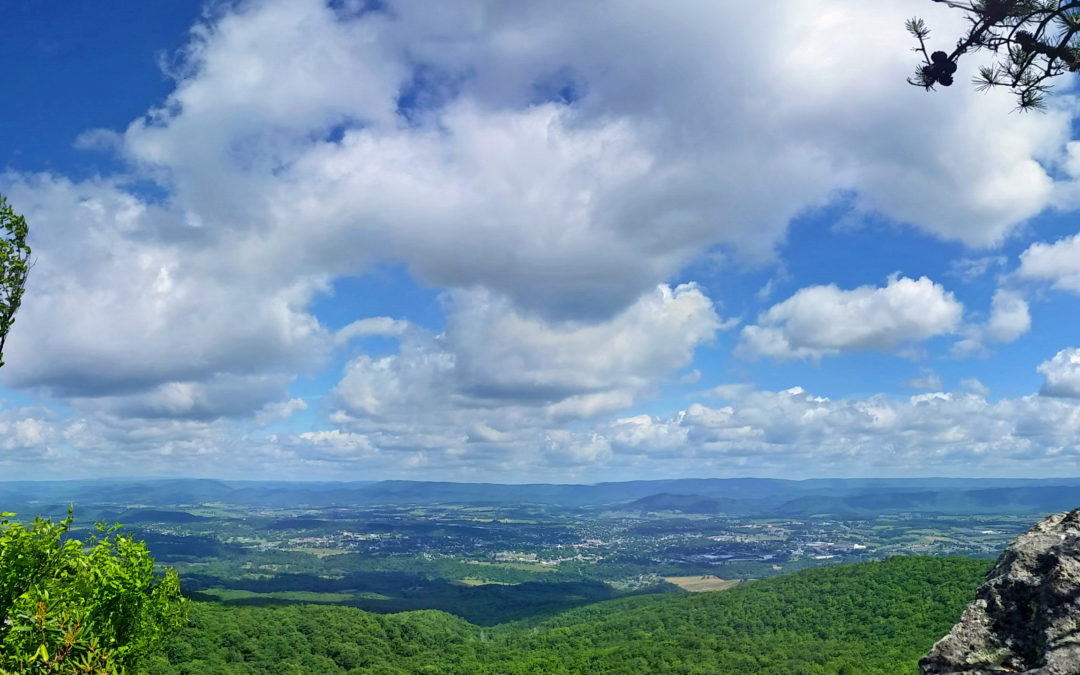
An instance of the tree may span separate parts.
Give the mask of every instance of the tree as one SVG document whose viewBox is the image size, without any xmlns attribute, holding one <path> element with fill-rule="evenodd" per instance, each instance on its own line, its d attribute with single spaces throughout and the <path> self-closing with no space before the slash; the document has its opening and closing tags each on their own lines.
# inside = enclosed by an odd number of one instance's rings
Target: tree
<svg viewBox="0 0 1080 675">
<path fill-rule="evenodd" d="M 0 195 L 0 367 L 3 367 L 3 348 L 9 331 L 14 322 L 14 316 L 20 305 L 27 276 L 30 268 L 29 259 L 31 250 L 26 242 L 28 227 L 24 217 L 15 213 L 4 196 Z"/>
<path fill-rule="evenodd" d="M 187 602 L 180 594 L 178 577 L 172 569 L 159 576 L 145 544 L 122 532 L 117 525 L 98 524 L 96 533 L 81 541 L 68 536 L 73 520 L 70 508 L 68 517 L 58 524 L 37 517 L 28 528 L 7 519 L 15 514 L 0 513 L 0 613 L 0 675 L 38 673 L 120 673 L 137 669 L 141 660 L 159 648 L 164 640 L 186 623 Z"/>
<path fill-rule="evenodd" d="M 940 51 L 929 52 L 927 44 L 930 31 L 922 19 L 913 18 L 905 25 L 919 45 L 913 50 L 921 54 L 922 60 L 908 83 L 930 90 L 936 85 L 952 86 L 958 59 L 969 52 L 988 51 L 995 57 L 990 65 L 981 67 L 974 83 L 977 89 L 986 90 L 995 87 L 1006 87 L 1017 96 L 1020 110 L 1045 108 L 1045 95 L 1051 87 L 1049 82 L 1063 73 L 1080 71 L 1080 0 L 971 0 L 967 2 L 952 0 L 932 0 L 964 12 L 970 28 L 950 52 Z"/>
</svg>

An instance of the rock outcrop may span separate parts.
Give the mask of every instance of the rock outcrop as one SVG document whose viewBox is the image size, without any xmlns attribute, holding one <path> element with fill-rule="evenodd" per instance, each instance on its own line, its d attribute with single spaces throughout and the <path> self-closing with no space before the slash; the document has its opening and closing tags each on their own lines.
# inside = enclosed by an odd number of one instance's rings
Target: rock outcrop
<svg viewBox="0 0 1080 675">
<path fill-rule="evenodd" d="M 1017 539 L 1004 551 L 956 625 L 920 662 L 922 675 L 1025 673 L 1043 675 L 1080 674 L 1080 509 L 1047 517 Z"/>
</svg>

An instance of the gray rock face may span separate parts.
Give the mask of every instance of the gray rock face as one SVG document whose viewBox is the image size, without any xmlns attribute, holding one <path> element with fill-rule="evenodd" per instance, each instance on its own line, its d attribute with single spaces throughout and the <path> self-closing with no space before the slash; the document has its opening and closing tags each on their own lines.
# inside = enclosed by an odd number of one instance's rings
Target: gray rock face
<svg viewBox="0 0 1080 675">
<path fill-rule="evenodd" d="M 1080 508 L 1070 512 L 1049 516 L 1017 539 L 1004 551 L 956 625 L 919 663 L 922 675 L 1024 673 L 1046 675 L 1080 674 Z"/>
</svg>

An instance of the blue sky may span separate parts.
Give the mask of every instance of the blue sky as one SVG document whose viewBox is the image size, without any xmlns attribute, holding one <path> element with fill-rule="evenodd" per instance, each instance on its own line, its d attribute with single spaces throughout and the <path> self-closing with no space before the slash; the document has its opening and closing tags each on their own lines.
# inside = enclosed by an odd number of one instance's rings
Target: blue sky
<svg viewBox="0 0 1080 675">
<path fill-rule="evenodd" d="M 1080 474 L 1080 224 L 1080 144 L 1072 140 L 1079 107 L 1071 82 L 1061 82 L 1046 114 L 1018 115 L 1007 92 L 984 95 L 960 86 L 928 94 L 903 82 L 913 64 L 903 20 L 917 10 L 945 37 L 962 29 L 962 18 L 933 3 L 794 0 L 780 11 L 728 3 L 571 3 L 513 4 L 272 0 L 232 3 L 184 2 L 71 6 L 50 0 L 8 8 L 0 83 L 8 103 L 0 114 L 0 191 L 30 221 L 36 264 L 0 370 L 0 475 L 9 478 L 184 475 L 235 478 L 586 481 L 692 476 L 1048 476 Z"/>
</svg>

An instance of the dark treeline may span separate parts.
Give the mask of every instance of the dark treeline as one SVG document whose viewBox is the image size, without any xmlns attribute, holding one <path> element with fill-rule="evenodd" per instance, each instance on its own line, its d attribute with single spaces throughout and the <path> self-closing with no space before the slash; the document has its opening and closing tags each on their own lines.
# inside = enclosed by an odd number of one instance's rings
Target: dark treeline
<svg viewBox="0 0 1080 675">
<path fill-rule="evenodd" d="M 958 618 L 989 567 L 991 561 L 956 558 L 895 557 L 882 562 L 817 569 L 750 583 L 725 592 L 637 596 L 592 604 L 549 617 L 484 628 L 438 610 L 379 615 L 348 607 L 308 605 L 241 607 L 199 602 L 193 609 L 191 623 L 150 665 L 150 675 L 236 673 L 454 673 L 463 674 L 584 673 L 721 673 L 894 674 L 915 672 L 917 660 Z"/>
<path fill-rule="evenodd" d="M 231 589 L 263 594 L 296 592 L 336 594 L 330 602 L 380 613 L 392 613 L 424 609 L 436 609 L 455 614 L 477 625 L 489 626 L 539 615 L 547 615 L 573 607 L 614 598 L 621 595 L 610 586 L 599 581 L 529 582 L 512 585 L 490 584 L 473 586 L 454 583 L 441 579 L 429 580 L 412 574 L 377 573 L 356 573 L 340 578 L 330 579 L 306 575 L 280 575 L 264 579 L 236 581 Z M 284 600 L 268 595 L 227 600 L 221 604 L 257 606 L 284 604 L 302 604 L 309 601 Z M 196 600 L 217 600 L 211 591 L 187 589 L 201 580 L 195 577 L 185 591 L 190 598 Z M 675 588 L 669 585 L 655 587 L 654 592 Z"/>
</svg>

